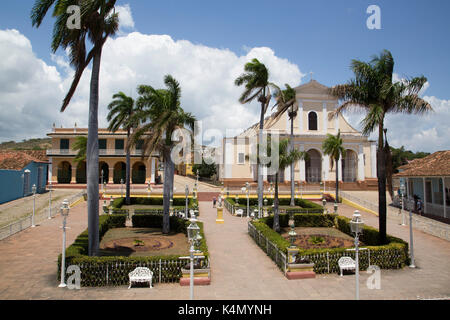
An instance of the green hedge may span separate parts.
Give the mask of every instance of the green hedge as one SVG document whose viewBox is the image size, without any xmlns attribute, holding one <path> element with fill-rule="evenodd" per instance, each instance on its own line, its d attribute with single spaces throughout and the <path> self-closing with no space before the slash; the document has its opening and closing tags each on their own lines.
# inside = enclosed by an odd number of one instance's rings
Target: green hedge
<svg viewBox="0 0 450 320">
<path fill-rule="evenodd" d="M 130 197 L 130 205 L 146 205 L 163 206 L 163 197 Z M 124 198 L 115 198 L 112 204 L 114 208 L 120 208 L 126 203 Z M 185 198 L 177 198 L 173 197 L 173 206 L 185 207 Z M 198 208 L 198 199 L 194 200 L 192 197 L 188 197 L 188 204 L 189 208 L 193 208 L 195 204 Z"/>
<path fill-rule="evenodd" d="M 401 239 L 388 235 L 387 238 L 389 243 L 384 245 L 378 245 L 378 230 L 369 226 L 364 226 L 360 239 L 364 244 L 362 247 L 370 250 L 370 264 L 379 266 L 382 269 L 396 269 L 401 268 L 409 263 L 408 244 Z M 343 248 L 305 249 L 300 248 L 299 255 L 308 258 L 315 263 L 314 270 L 317 273 L 339 272 L 339 268 L 337 262 L 341 256 L 352 256 L 354 259 L 355 251 L 347 251 Z M 345 234 L 353 237 L 350 229 L 349 218 L 334 215 L 296 214 L 294 217 L 296 226 L 311 227 L 335 227 Z M 286 253 L 290 243 L 278 233 L 272 230 L 273 221 L 273 217 L 268 217 L 263 219 L 257 220 L 251 222 L 256 228 L 259 231 L 272 242 L 282 251 Z M 369 266 L 369 252 L 364 250 L 360 252 L 360 268 L 363 270 Z M 280 215 L 280 227 L 287 227 L 288 215 Z"/>
<path fill-rule="evenodd" d="M 302 199 L 295 199 L 295 207 L 288 208 L 281 210 L 288 212 L 300 213 L 315 214 L 323 214 L 323 206 L 320 205 L 308 200 Z M 246 212 L 247 205 L 247 201 L 246 197 L 241 197 L 239 200 L 238 206 Z M 278 200 L 280 206 L 289 206 L 290 202 L 290 198 L 282 198 Z M 235 207 L 236 203 L 234 197 L 229 197 L 224 200 L 234 207 Z M 258 200 L 254 198 L 250 198 L 249 203 L 250 207 L 254 207 L 258 205 Z M 273 198 L 267 198 L 267 205 L 272 207 L 273 202 Z"/>
<path fill-rule="evenodd" d="M 174 255 L 143 257 L 106 256 L 96 257 L 92 257 L 88 256 L 88 230 L 84 230 L 76 239 L 73 244 L 66 249 L 66 268 L 70 265 L 76 265 L 80 266 L 81 272 L 81 286 L 87 287 L 127 285 L 129 280 L 128 274 L 138 266 L 148 267 L 153 273 L 153 283 L 158 282 L 161 276 L 161 282 L 178 282 L 182 275 L 182 267 L 187 263 L 179 259 L 181 255 Z M 100 240 L 109 229 L 125 227 L 126 215 L 104 215 L 99 217 L 99 236 Z M 144 214 L 138 217 L 143 227 L 150 227 L 154 226 L 160 228 L 162 224 L 162 216 L 158 216 L 152 215 L 152 218 L 145 218 Z M 171 226 L 175 231 L 186 233 L 189 222 L 175 217 L 170 217 Z M 198 222 L 202 238 L 199 249 L 203 252 L 208 261 L 209 255 L 206 240 L 203 229 L 203 223 Z M 61 253 L 58 257 L 57 269 L 58 281 L 60 281 Z M 158 222 L 157 218 L 161 218 Z"/>
</svg>

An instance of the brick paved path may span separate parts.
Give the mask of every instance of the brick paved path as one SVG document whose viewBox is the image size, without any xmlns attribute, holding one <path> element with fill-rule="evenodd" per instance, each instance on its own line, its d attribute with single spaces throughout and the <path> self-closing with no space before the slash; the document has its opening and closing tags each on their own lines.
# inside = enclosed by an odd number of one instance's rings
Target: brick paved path
<svg viewBox="0 0 450 320">
<path fill-rule="evenodd" d="M 205 232 L 211 256 L 212 282 L 210 286 L 195 287 L 195 299 L 354 299 L 354 274 L 341 277 L 335 274 L 318 276 L 314 279 L 289 281 L 247 234 L 247 219 L 224 214 L 225 224 L 219 225 L 215 224 L 215 210 L 210 202 L 200 202 L 201 220 L 205 222 Z M 84 288 L 77 290 L 60 289 L 56 280 L 56 258 L 61 249 L 61 217 L 47 221 L 37 228 L 27 230 L 0 242 L 0 299 L 189 299 L 189 287 L 181 287 L 177 284 L 156 284 L 154 289 L 142 288 L 134 288 L 128 291 L 127 286 L 108 288 Z M 417 231 L 415 237 L 416 259 L 417 269 L 404 268 L 403 270 L 382 270 L 381 290 L 368 290 L 365 285 L 368 276 L 364 271 L 361 275 L 361 299 L 406 299 L 450 297 L 450 272 L 448 266 L 450 262 L 450 243 L 440 239 Z M 84 203 L 72 209 L 69 219 L 68 243 L 72 242 L 77 235 L 87 227 L 86 204 Z M 407 240 L 409 236 L 406 228 L 396 225 L 388 224 L 388 232 Z M 377 226 L 377 217 L 362 212 L 363 218 L 367 224 Z M 352 215 L 353 209 L 343 205 L 340 209 L 340 213 L 347 216 Z"/>
</svg>

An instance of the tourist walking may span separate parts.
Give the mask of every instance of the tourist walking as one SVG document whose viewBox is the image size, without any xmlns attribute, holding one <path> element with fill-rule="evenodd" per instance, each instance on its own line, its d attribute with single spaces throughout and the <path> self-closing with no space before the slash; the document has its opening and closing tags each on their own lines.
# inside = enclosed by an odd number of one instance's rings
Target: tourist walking
<svg viewBox="0 0 450 320">
<path fill-rule="evenodd" d="M 420 198 L 419 198 L 417 202 L 417 208 L 419 215 L 422 215 L 422 202 Z"/>
<path fill-rule="evenodd" d="M 217 201 L 216 197 L 213 197 L 213 208 L 217 207 L 216 206 L 216 201 Z"/>
</svg>

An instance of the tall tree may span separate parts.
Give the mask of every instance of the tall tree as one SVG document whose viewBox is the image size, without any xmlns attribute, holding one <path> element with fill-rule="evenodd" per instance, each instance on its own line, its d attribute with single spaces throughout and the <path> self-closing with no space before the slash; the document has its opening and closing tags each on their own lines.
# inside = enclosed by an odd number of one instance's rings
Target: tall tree
<svg viewBox="0 0 450 320">
<path fill-rule="evenodd" d="M 267 147 L 271 155 L 272 152 L 278 152 L 278 168 L 275 173 L 275 184 L 274 207 L 274 211 L 273 230 L 280 233 L 279 214 L 279 199 L 278 192 L 279 172 L 285 169 L 296 161 L 306 158 L 306 153 L 295 149 L 289 150 L 290 140 L 286 138 L 281 140 L 273 146 L 276 148 Z M 272 162 L 267 166 L 273 166 Z"/>
<path fill-rule="evenodd" d="M 239 99 L 240 103 L 245 104 L 253 101 L 257 99 L 261 106 L 260 112 L 259 133 L 259 138 L 258 147 L 262 143 L 263 137 L 264 117 L 271 99 L 270 87 L 275 88 L 275 90 L 280 90 L 277 86 L 269 81 L 269 72 L 265 65 L 254 58 L 252 61 L 247 63 L 244 67 L 245 72 L 235 79 L 235 85 L 238 86 L 245 85 L 245 89 Z M 263 202 L 263 167 L 259 157 L 257 157 L 258 173 L 258 211 L 259 217 L 261 217 Z"/>
<path fill-rule="evenodd" d="M 54 5 L 53 16 L 57 18 L 54 27 L 51 48 L 54 53 L 60 48 L 69 51 L 70 64 L 75 68 L 74 79 L 68 92 L 62 103 L 61 112 L 63 112 L 69 104 L 84 71 L 92 60 L 92 68 L 90 84 L 89 115 L 88 126 L 87 157 L 87 168 L 88 222 L 89 237 L 88 254 L 94 256 L 98 255 L 99 245 L 99 196 L 98 129 L 98 110 L 100 65 L 103 46 L 108 38 L 116 34 L 119 24 L 118 13 L 114 12 L 116 0 L 83 0 L 79 1 L 55 0 L 36 0 L 31 12 L 32 26 L 39 27 L 50 8 Z M 68 10 L 70 5 L 80 5 L 80 28 L 67 28 L 67 22 L 72 17 Z"/>
<path fill-rule="evenodd" d="M 141 123 L 131 136 L 131 140 L 134 144 L 138 139 L 143 138 L 143 157 L 151 155 L 153 151 L 157 150 L 162 154 L 164 163 L 163 208 L 164 206 L 163 221 L 163 233 L 170 233 L 169 213 L 170 205 L 170 199 L 173 192 L 173 185 L 175 165 L 171 157 L 171 153 L 176 141 L 172 141 L 172 136 L 175 130 L 184 128 L 186 126 L 192 131 L 194 127 L 195 117 L 182 109 L 180 105 L 181 91 L 179 83 L 171 76 L 167 75 L 164 80 L 167 89 L 154 89 L 152 86 L 142 85 L 138 87 L 138 92 L 140 96 L 137 101 L 138 106 L 143 109 L 135 113 L 135 117 L 141 121 Z"/>
<path fill-rule="evenodd" d="M 126 158 L 126 204 L 130 205 L 130 173 L 131 169 L 130 162 L 130 150 L 133 144 L 131 142 L 130 137 L 132 129 L 137 127 L 139 120 L 134 115 L 137 110 L 134 99 L 126 95 L 122 92 L 119 92 L 113 95 L 113 101 L 108 106 L 109 113 L 107 117 L 109 124 L 108 129 L 114 132 L 122 128 L 127 131 Z"/>
<path fill-rule="evenodd" d="M 344 110 L 361 110 L 365 113 L 365 117 L 362 121 L 363 133 L 367 135 L 378 129 L 377 168 L 379 202 L 379 225 L 380 243 L 386 243 L 386 181 L 387 177 L 386 170 L 386 160 L 390 158 L 390 150 L 386 146 L 384 135 L 384 126 L 385 116 L 390 113 L 423 114 L 432 110 L 432 106 L 420 97 L 419 93 L 427 81 L 426 77 L 422 76 L 397 82 L 393 82 L 394 59 L 388 50 L 383 50 L 379 56 L 374 56 L 370 62 L 364 62 L 352 59 L 351 68 L 356 76 L 346 84 L 338 85 L 330 89 L 331 94 L 343 100 L 343 104 L 332 113 L 331 117 L 336 116 Z"/>
<path fill-rule="evenodd" d="M 290 142 L 289 149 L 294 151 L 294 119 L 297 115 L 298 107 L 296 100 L 296 91 L 291 87 L 285 83 L 286 89 L 281 91 L 277 91 L 276 95 L 277 102 L 272 109 L 277 107 L 277 110 L 273 117 L 273 121 L 278 120 L 281 116 L 283 114 L 287 112 L 288 117 L 290 121 Z M 290 206 L 295 206 L 295 188 L 294 169 L 295 163 L 290 168 L 290 175 L 291 179 L 290 184 L 291 193 Z"/>
<path fill-rule="evenodd" d="M 327 134 L 327 138 L 323 142 L 322 148 L 325 155 L 329 155 L 331 160 L 332 160 L 331 165 L 332 170 L 334 162 L 336 166 L 336 188 L 335 203 L 340 203 L 339 192 L 339 167 L 338 163 L 340 158 L 345 157 L 346 151 L 343 145 L 343 141 L 340 135 L 340 130 L 338 130 L 338 134 L 335 136 L 331 134 Z"/>
</svg>

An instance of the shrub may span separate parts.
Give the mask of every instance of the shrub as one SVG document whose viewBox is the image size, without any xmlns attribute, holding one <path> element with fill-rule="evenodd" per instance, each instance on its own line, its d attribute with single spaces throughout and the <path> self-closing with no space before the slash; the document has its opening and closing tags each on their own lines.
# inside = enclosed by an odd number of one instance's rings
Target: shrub
<svg viewBox="0 0 450 320">
<path fill-rule="evenodd" d="M 163 197 L 130 197 L 130 205 L 146 205 L 163 206 Z M 173 206 L 185 207 L 185 198 L 179 198 L 173 197 Z M 113 202 L 113 207 L 118 209 L 122 207 L 125 203 L 125 198 L 116 198 Z M 188 197 L 188 205 L 191 209 L 196 204 L 198 208 L 198 200 L 194 201 L 193 197 Z"/>
<path fill-rule="evenodd" d="M 335 225 L 335 221 L 336 215 L 332 214 L 321 215 L 315 214 L 305 214 L 294 214 L 294 221 L 296 227 L 332 227 Z M 280 227 L 284 228 L 289 226 L 289 214 L 280 214 L 279 217 Z M 272 228 L 273 226 L 273 216 L 269 216 L 260 220 L 265 223 Z"/>
</svg>

